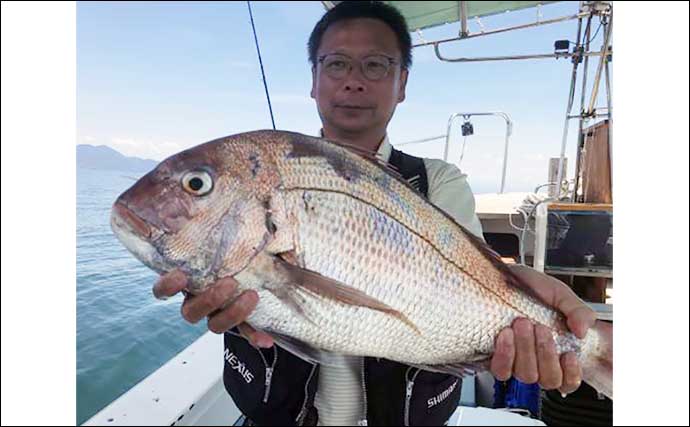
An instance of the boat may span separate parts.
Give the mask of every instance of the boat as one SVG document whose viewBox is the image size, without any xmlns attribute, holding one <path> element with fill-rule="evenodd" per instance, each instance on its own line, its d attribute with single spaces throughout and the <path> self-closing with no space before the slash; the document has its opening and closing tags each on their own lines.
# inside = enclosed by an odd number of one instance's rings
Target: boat
<svg viewBox="0 0 690 427">
<path fill-rule="evenodd" d="M 579 254 L 576 264 L 557 267 L 550 257 L 552 246 L 565 239 L 558 232 L 558 225 L 568 224 L 568 215 L 598 215 L 595 221 L 610 219 L 612 208 L 610 176 L 612 157 L 611 39 L 613 7 L 611 2 L 573 2 L 573 14 L 546 20 L 541 17 L 541 5 L 554 2 L 522 1 L 491 2 L 469 1 L 388 1 L 404 14 L 412 33 L 450 23 L 459 26 L 458 37 L 415 44 L 414 49 L 432 47 L 439 61 L 454 63 L 493 61 L 568 59 L 572 61 L 572 75 L 559 158 L 552 161 L 549 181 L 530 192 L 514 193 L 505 192 L 506 170 L 509 163 L 509 144 L 512 128 L 509 112 L 493 111 L 478 112 L 450 111 L 446 134 L 402 143 L 398 145 L 425 143 L 437 139 L 445 139 L 444 152 L 437 155 L 447 160 L 451 138 L 451 129 L 460 117 L 465 127 L 476 116 L 494 116 L 505 121 L 506 127 L 502 169 L 495 174 L 501 178 L 501 184 L 495 193 L 476 194 L 476 212 L 482 224 L 486 240 L 508 262 L 521 262 L 558 277 L 592 277 L 604 283 L 609 299 L 590 302 L 600 319 L 612 321 L 612 284 L 611 265 L 592 265 L 593 254 Z M 82 425 L 171 425 L 242 425 L 245 419 L 226 391 L 223 382 L 223 336 L 208 332 L 143 380 L 88 420 Z M 494 408 L 494 392 L 496 385 L 489 373 L 464 380 L 460 403 L 448 425 L 544 425 L 561 422 L 578 423 L 578 415 L 603 424 L 611 423 L 611 405 L 601 396 L 578 397 L 577 403 L 587 402 L 587 408 L 596 407 L 596 412 L 582 411 L 564 399 L 559 400 L 542 392 L 539 406 L 552 412 L 546 416 L 515 407 Z M 450 58 L 440 52 L 444 45 L 479 37 L 553 24 L 572 21 L 577 42 L 571 50 L 568 43 L 556 43 L 554 51 L 540 54 Z M 470 19 L 478 20 L 508 11 L 532 8 L 536 13 L 535 21 L 510 27 L 470 32 L 468 24 Z M 579 121 L 577 155 L 574 179 L 567 180 L 565 152 L 570 119 Z M 602 26 L 604 43 L 597 49 L 580 40 L 589 40 L 596 22 Z M 596 78 L 588 98 L 585 93 L 587 70 L 591 61 L 596 61 Z M 580 80 L 583 87 L 578 114 L 573 114 L 575 88 Z M 596 107 L 596 103 L 601 89 L 606 91 L 606 107 Z M 601 175 L 601 165 L 608 169 L 608 182 L 591 182 Z M 579 237 L 592 231 L 588 228 L 567 227 Z M 609 199 L 591 200 L 592 194 L 601 197 L 602 186 Z M 326 9 L 334 7 L 337 1 L 322 1 Z M 592 162 L 597 162 L 599 175 L 591 172 Z M 611 246 L 613 237 L 607 235 L 602 238 Z M 600 143 L 595 151 L 590 144 L 593 139 Z M 558 418 L 567 412 L 571 418 Z"/>
</svg>

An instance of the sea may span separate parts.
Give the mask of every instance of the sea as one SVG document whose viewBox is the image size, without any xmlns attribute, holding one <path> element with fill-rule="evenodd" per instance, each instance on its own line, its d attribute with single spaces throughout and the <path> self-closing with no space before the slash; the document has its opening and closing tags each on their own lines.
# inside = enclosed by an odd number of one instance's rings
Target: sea
<svg viewBox="0 0 690 427">
<path fill-rule="evenodd" d="M 117 196 L 131 186 L 144 173 L 77 169 L 77 264 L 76 268 L 77 326 L 77 397 L 77 423 L 81 424 L 177 354 L 207 331 L 206 323 L 202 321 L 195 325 L 190 324 L 181 317 L 180 308 L 183 299 L 181 295 L 162 301 L 155 299 L 151 289 L 159 276 L 133 257 L 119 242 L 111 231 L 109 223 L 111 207 Z"/>
</svg>

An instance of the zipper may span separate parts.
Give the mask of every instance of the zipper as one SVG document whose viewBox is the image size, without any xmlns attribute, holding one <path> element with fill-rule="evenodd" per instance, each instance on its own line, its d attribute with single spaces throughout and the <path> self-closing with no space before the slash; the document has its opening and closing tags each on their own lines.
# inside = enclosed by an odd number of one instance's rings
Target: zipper
<svg viewBox="0 0 690 427">
<path fill-rule="evenodd" d="M 278 356 L 276 344 L 273 347 L 273 361 L 270 368 L 262 352 L 259 348 L 254 347 L 258 352 L 260 356 L 265 367 L 265 389 L 263 399 L 263 403 L 267 403 L 270 393 L 272 382 L 272 377 L 277 360 Z M 243 335 L 234 332 L 230 330 L 226 331 L 226 332 L 239 337 L 246 339 Z"/>
<path fill-rule="evenodd" d="M 365 367 L 365 359 L 366 358 L 362 357 L 361 368 L 361 374 L 363 394 L 363 418 L 358 421 L 358 426 L 368 426 L 367 413 L 367 397 Z"/>
<path fill-rule="evenodd" d="M 316 364 L 312 364 L 312 369 L 305 385 L 304 391 L 305 393 L 305 398 L 301 409 L 299 413 L 296 418 L 296 424 L 302 426 L 306 416 L 307 410 L 307 405 L 309 396 L 308 392 L 308 388 L 314 373 L 318 365 Z"/>
<path fill-rule="evenodd" d="M 260 350 L 259 351 L 264 361 L 265 367 L 266 367 L 265 372 L 265 390 L 263 399 L 263 403 L 267 403 L 269 396 L 271 388 L 272 377 L 275 366 L 277 361 L 278 355 L 276 346 L 274 344 L 273 349 L 274 356 L 272 364 L 270 368 L 268 366 Z"/>
<path fill-rule="evenodd" d="M 416 369 L 416 371 L 413 375 L 411 381 L 409 378 L 409 374 L 413 367 L 409 367 L 406 372 L 405 376 L 406 384 L 406 396 L 405 403 L 404 422 L 404 426 L 409 426 L 410 424 L 409 420 L 410 404 L 413 389 L 416 378 L 420 371 L 420 369 Z"/>
</svg>

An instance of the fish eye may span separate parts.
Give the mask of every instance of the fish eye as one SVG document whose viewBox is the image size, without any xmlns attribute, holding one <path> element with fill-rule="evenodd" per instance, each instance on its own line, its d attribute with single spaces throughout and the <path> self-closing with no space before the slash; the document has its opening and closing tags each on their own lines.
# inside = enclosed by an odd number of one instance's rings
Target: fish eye
<svg viewBox="0 0 690 427">
<path fill-rule="evenodd" d="M 213 180 L 210 174 L 205 171 L 191 171 L 184 175 L 182 179 L 182 185 L 184 190 L 189 193 L 196 196 L 202 196 L 208 194 L 213 188 Z"/>
</svg>

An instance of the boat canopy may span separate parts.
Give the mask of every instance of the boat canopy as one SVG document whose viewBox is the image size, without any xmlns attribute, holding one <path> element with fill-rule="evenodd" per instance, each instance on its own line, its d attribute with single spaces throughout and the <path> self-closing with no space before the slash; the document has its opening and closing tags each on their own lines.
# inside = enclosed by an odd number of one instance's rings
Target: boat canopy
<svg viewBox="0 0 690 427">
<path fill-rule="evenodd" d="M 414 31 L 456 22 L 465 22 L 471 18 L 488 16 L 506 12 L 535 7 L 550 3 L 556 3 L 553 1 L 384 1 L 394 6 L 402 13 L 406 20 L 410 31 Z M 324 1 L 324 5 L 328 8 L 335 6 L 339 1 Z"/>
</svg>

